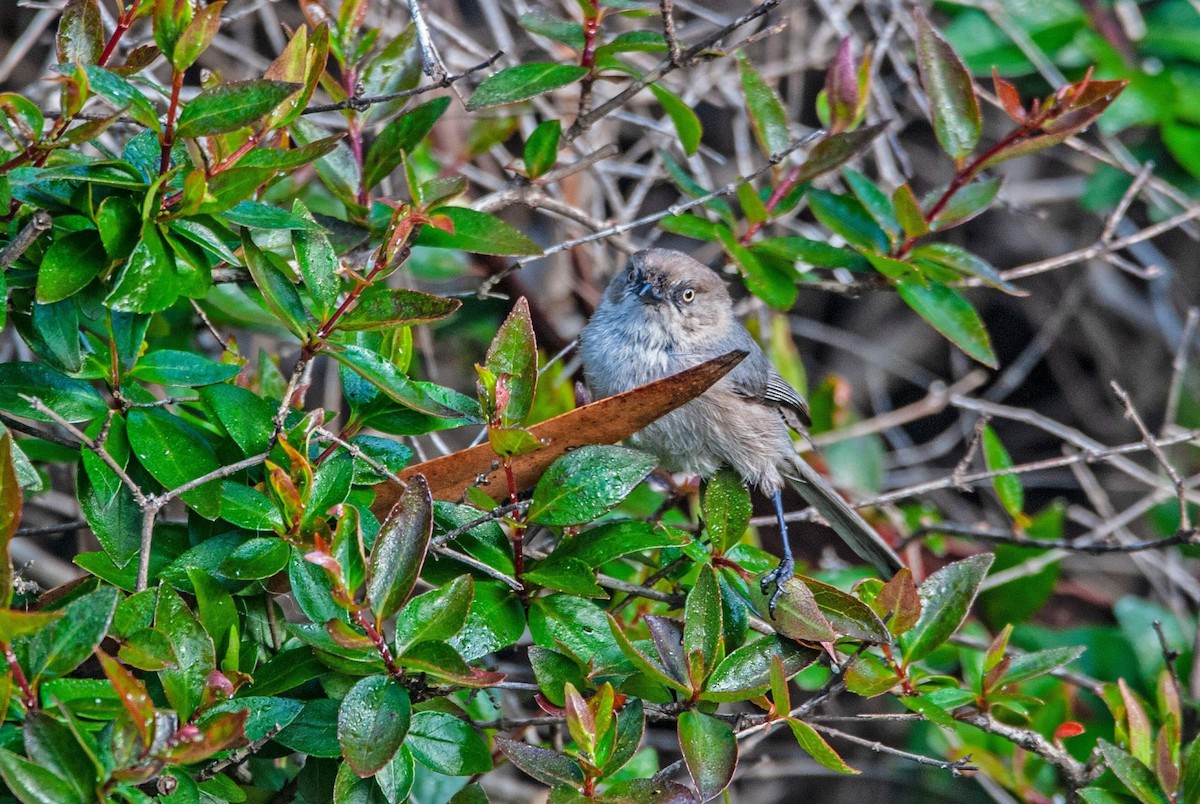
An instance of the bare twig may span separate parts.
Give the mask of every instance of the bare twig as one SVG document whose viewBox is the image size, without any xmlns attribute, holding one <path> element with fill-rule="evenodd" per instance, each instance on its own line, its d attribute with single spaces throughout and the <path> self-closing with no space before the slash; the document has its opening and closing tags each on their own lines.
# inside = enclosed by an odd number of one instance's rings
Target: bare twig
<svg viewBox="0 0 1200 804">
<path fill-rule="evenodd" d="M 42 210 L 37 210 L 12 240 L 0 251 L 0 270 L 6 269 L 14 263 L 34 243 L 41 234 L 51 229 L 53 225 L 53 219 L 50 214 Z"/>
<path fill-rule="evenodd" d="M 1126 411 L 1126 415 L 1135 425 L 1142 436 L 1143 441 L 1167 474 L 1176 490 L 1180 512 L 1180 530 L 1186 530 L 1190 529 L 1188 508 L 1187 491 L 1178 473 L 1170 462 L 1136 410 L 1129 395 L 1117 382 L 1113 380 L 1111 387 L 1121 401 Z"/>
</svg>

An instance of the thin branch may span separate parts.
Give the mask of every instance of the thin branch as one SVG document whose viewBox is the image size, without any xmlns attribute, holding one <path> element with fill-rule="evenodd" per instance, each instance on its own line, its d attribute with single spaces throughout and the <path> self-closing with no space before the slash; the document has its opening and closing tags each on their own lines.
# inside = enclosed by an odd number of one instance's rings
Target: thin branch
<svg viewBox="0 0 1200 804">
<path fill-rule="evenodd" d="M 158 500 L 164 505 L 171 500 L 210 482 L 228 477 L 238 472 L 259 465 L 269 458 L 270 452 L 264 452 L 224 466 L 196 478 L 157 496 Z"/>
<path fill-rule="evenodd" d="M 660 0 L 660 11 L 663 23 L 664 37 L 667 43 L 669 63 L 674 69 L 682 65 L 682 51 L 677 38 L 674 15 L 673 0 Z"/>
<path fill-rule="evenodd" d="M 477 292 L 480 297 L 487 297 L 499 283 L 523 266 L 580 245 L 608 238 L 657 221 L 672 215 L 677 215 L 719 197 L 733 193 L 744 183 L 751 182 L 763 175 L 779 164 L 789 155 L 820 135 L 820 130 L 793 142 L 782 151 L 774 155 L 757 169 L 747 176 L 736 179 L 717 189 L 700 196 L 674 204 L 664 210 L 600 230 L 584 236 L 564 241 L 543 250 L 542 254 L 519 259 L 484 281 Z"/>
<path fill-rule="evenodd" d="M 676 68 L 669 57 L 647 73 L 640 79 L 632 82 L 624 89 L 586 114 L 579 116 L 562 136 L 567 144 L 585 133 L 597 121 L 623 105 L 632 97 Z M 704 38 L 681 54 L 679 63 L 685 63 L 696 57 L 734 31 L 766 14 L 779 4 L 779 0 L 766 0 L 762 4 Z"/>
<path fill-rule="evenodd" d="M 809 723 L 818 732 L 868 748 L 875 753 L 882 753 L 920 764 L 941 768 L 949 771 L 955 777 L 961 776 L 964 771 L 968 772 L 979 771 L 978 767 L 971 764 L 971 756 L 967 755 L 952 761 L 941 760 L 892 747 L 878 741 L 866 739 L 819 723 Z"/>
<path fill-rule="evenodd" d="M 503 51 L 497 51 L 484 61 L 458 74 L 448 74 L 431 84 L 404 91 L 375 96 L 353 97 L 341 102 L 309 106 L 301 113 L 305 115 L 352 109 L 358 111 L 364 110 L 375 104 L 383 103 L 423 94 L 452 86 L 456 82 L 472 74 L 490 67 L 503 55 Z"/>
<path fill-rule="evenodd" d="M 1089 769 L 1088 766 L 1072 757 L 1064 748 L 1053 743 L 1035 731 L 1008 725 L 995 720 L 989 715 L 981 713 L 961 717 L 957 719 L 975 726 L 985 732 L 999 736 L 1018 746 L 1034 753 L 1063 772 L 1072 788 L 1077 789 L 1084 787 L 1096 778 L 1102 769 Z"/>
<path fill-rule="evenodd" d="M 1181 545 L 1200 544 L 1200 532 L 1193 528 L 1179 531 L 1168 537 L 1135 542 L 1109 543 L 1090 543 L 1082 541 L 1032 539 L 1025 535 L 999 530 L 979 528 L 959 523 L 941 523 L 921 527 L 902 540 L 897 548 L 901 549 L 914 541 L 937 535 L 947 535 L 994 544 L 1002 544 L 1050 550 L 1054 549 L 1094 555 L 1133 553 Z"/>
<path fill-rule="evenodd" d="M 52 228 L 53 224 L 53 217 L 42 209 L 34 212 L 30 219 L 17 234 L 0 252 L 0 270 L 6 269 L 14 263 L 30 248 L 40 235 Z"/>
<path fill-rule="evenodd" d="M 1188 530 L 1190 526 L 1190 519 L 1188 511 L 1187 491 L 1180 476 L 1168 459 L 1162 449 L 1157 443 L 1134 406 L 1130 396 L 1116 381 L 1111 381 L 1111 387 L 1121 401 L 1125 409 L 1125 415 L 1134 423 L 1142 437 L 1143 441 L 1167 474 L 1175 489 L 1180 511 L 1180 530 Z"/>
<path fill-rule="evenodd" d="M 1160 435 L 1165 435 L 1176 423 L 1179 401 L 1192 343 L 1200 318 L 1200 307 L 1191 307 L 1188 311 L 1186 320 L 1178 346 L 1172 360 L 1172 377 L 1167 391 L 1166 404 Z"/>
</svg>

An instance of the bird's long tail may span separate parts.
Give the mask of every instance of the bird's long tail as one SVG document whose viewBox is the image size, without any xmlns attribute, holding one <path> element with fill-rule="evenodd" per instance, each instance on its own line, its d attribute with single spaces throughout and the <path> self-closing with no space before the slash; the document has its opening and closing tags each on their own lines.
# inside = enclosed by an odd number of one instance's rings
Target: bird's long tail
<svg viewBox="0 0 1200 804">
<path fill-rule="evenodd" d="M 885 578 L 889 578 L 903 566 L 897 554 L 865 520 L 847 504 L 837 491 L 812 467 L 798 455 L 789 467 L 796 475 L 786 474 L 789 484 L 815 509 L 858 556 L 872 564 Z"/>
</svg>

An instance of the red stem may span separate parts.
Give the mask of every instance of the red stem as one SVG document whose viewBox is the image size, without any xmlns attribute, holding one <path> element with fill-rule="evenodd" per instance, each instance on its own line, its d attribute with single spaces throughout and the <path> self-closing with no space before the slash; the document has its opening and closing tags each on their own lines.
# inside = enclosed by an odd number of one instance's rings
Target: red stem
<svg viewBox="0 0 1200 804">
<path fill-rule="evenodd" d="M 774 188 L 765 205 L 767 213 L 773 212 L 778 205 L 797 185 L 802 165 L 792 169 L 784 181 Z M 765 224 L 765 220 L 751 223 L 739 241 L 743 245 L 748 244 L 754 235 L 758 233 Z"/>
<path fill-rule="evenodd" d="M 380 655 L 389 674 L 393 676 L 400 676 L 401 672 L 394 659 L 383 635 L 367 618 L 361 609 L 352 614 L 355 620 L 371 639 Z"/>
<path fill-rule="evenodd" d="M 525 526 L 521 520 L 521 515 L 518 511 L 513 513 L 514 525 L 512 538 L 514 551 L 514 571 L 516 576 L 519 580 L 524 572 L 523 539 L 525 530 Z M 505 458 L 504 466 L 509 492 L 510 503 L 516 504 L 518 492 L 510 458 Z"/>
<path fill-rule="evenodd" d="M 26 709 L 31 711 L 39 708 L 38 701 L 25 675 L 8 643 L 0 643 L 0 650 L 3 650 L 7 662 L 14 678 L 22 692 Z"/>
</svg>

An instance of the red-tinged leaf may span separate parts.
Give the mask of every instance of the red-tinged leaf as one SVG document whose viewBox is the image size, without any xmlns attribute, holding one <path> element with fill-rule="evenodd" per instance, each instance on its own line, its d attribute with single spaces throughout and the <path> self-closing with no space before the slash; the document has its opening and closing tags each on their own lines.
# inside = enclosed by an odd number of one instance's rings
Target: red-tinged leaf
<svg viewBox="0 0 1200 804">
<path fill-rule="evenodd" d="M 848 690 L 858 695 L 869 698 L 884 694 L 901 682 L 901 676 L 874 654 L 865 653 L 859 656 L 845 673 L 846 684 Z"/>
<path fill-rule="evenodd" d="M 217 34 L 220 24 L 220 16 L 225 4 L 225 0 L 218 0 L 198 11 L 177 41 L 169 59 L 174 69 L 181 72 L 190 67 L 209 46 Z"/>
<path fill-rule="evenodd" d="M 1080 723 L 1073 721 L 1068 721 L 1059 725 L 1055 730 L 1053 736 L 1055 740 L 1067 739 L 1073 737 L 1081 735 L 1085 732 L 1085 727 Z"/>
<path fill-rule="evenodd" d="M 925 657 L 948 639 L 965 619 L 986 573 L 993 560 L 993 555 L 984 553 L 945 566 L 927 578 L 919 588 L 922 612 L 917 624 L 900 641 L 905 661 L 910 663 Z"/>
<path fill-rule="evenodd" d="M 594 754 L 597 737 L 597 727 L 594 714 L 583 697 L 571 683 L 567 682 L 564 689 L 565 706 L 568 730 L 580 749 L 590 756 Z"/>
<path fill-rule="evenodd" d="M 1164 790 L 1174 799 L 1178 790 L 1180 779 L 1180 768 L 1177 753 L 1177 748 L 1179 737 L 1177 728 L 1173 730 L 1174 721 L 1169 719 L 1160 730 L 1155 744 L 1154 763 L 1154 770 Z"/>
<path fill-rule="evenodd" d="M 249 714 L 249 708 L 235 711 L 221 712 L 204 720 L 200 727 L 189 724 L 180 728 L 169 740 L 166 750 L 157 755 L 169 764 L 190 764 L 210 757 L 217 752 L 245 746 L 249 742 L 245 733 L 245 724 Z"/>
<path fill-rule="evenodd" d="M 1086 129 L 1105 111 L 1124 89 L 1128 82 L 1120 79 L 1119 81 L 1090 81 L 1049 116 L 1044 125 L 1037 129 L 1035 134 L 1017 140 L 1011 145 L 1000 150 L 987 160 L 980 168 L 985 169 L 1010 159 L 1047 149 Z"/>
<path fill-rule="evenodd" d="M 496 736 L 495 744 L 510 762 L 525 773 L 544 784 L 554 786 L 563 784 L 578 787 L 584 782 L 584 774 L 578 763 L 562 754 L 525 743 Z"/>
<path fill-rule="evenodd" d="M 497 393 L 496 413 L 501 427 L 518 427 L 523 424 L 530 411 L 536 387 L 537 375 L 537 355 L 536 344 L 530 312 L 527 300 L 521 296 L 501 326 L 490 345 L 486 359 L 486 367 L 501 380 L 497 382 L 497 388 L 502 381 L 507 395 L 507 403 L 500 406 Z"/>
<path fill-rule="evenodd" d="M 60 19 L 56 37 L 56 54 L 60 63 L 94 64 L 102 53 L 104 45 L 104 32 L 100 9 L 97 0 L 70 0 L 64 8 Z"/>
<path fill-rule="evenodd" d="M 853 57 L 852 37 L 846 37 L 841 42 L 826 75 L 825 90 L 830 116 L 830 130 L 835 134 L 851 127 L 854 123 L 859 105 L 859 92 L 857 70 Z"/>
<path fill-rule="evenodd" d="M 854 775 L 862 772 L 848 765 L 839 755 L 812 726 L 795 718 L 788 718 L 787 722 L 800 747 L 822 766 L 837 773 Z"/>
<path fill-rule="evenodd" d="M 931 24 L 923 11 L 918 8 L 914 13 L 917 25 L 917 60 L 921 81 L 929 97 L 931 117 L 937 139 L 942 147 L 956 162 L 961 163 L 975 148 L 981 132 L 981 114 L 970 75 L 961 59 L 951 46 Z"/>
<path fill-rule="evenodd" d="M 1150 766 L 1152 762 L 1153 733 L 1149 718 L 1139 698 L 1128 685 L 1124 678 L 1118 678 L 1118 688 L 1124 704 L 1130 752 L 1142 764 Z"/>
<path fill-rule="evenodd" d="M 1013 84 L 1001 78 L 997 70 L 993 66 L 993 81 L 995 92 L 1005 112 L 1018 124 L 1023 124 L 1027 117 L 1025 110 L 1018 92 Z"/>
<path fill-rule="evenodd" d="M 909 568 L 905 567 L 898 572 L 879 590 L 871 604 L 877 615 L 885 621 L 889 632 L 894 636 L 899 636 L 912 628 L 918 620 L 922 610 L 920 598 Z"/>
<path fill-rule="evenodd" d="M 678 726 L 679 743 L 686 765 L 702 801 L 708 801 L 720 795 L 730 783 L 737 765 L 738 751 L 737 740 L 730 726 L 717 718 L 689 709 L 679 715 Z"/>
<path fill-rule="evenodd" d="M 762 591 L 758 578 L 750 583 L 750 600 L 762 617 L 766 618 L 778 633 L 791 639 L 811 643 L 833 642 L 838 635 L 818 606 L 813 593 L 806 584 L 796 578 L 784 580 L 782 596 L 778 599 L 773 618 L 768 610 L 770 595 Z"/>
<path fill-rule="evenodd" d="M 353 650 L 368 650 L 374 648 L 374 642 L 368 636 L 341 619 L 333 618 L 325 622 L 325 629 L 335 643 L 342 647 Z"/>
<path fill-rule="evenodd" d="M 456 311 L 462 305 L 458 299 L 442 297 L 407 289 L 397 289 L 377 286 L 364 293 L 354 308 L 340 319 L 337 328 L 341 330 L 375 330 L 426 323 L 442 319 Z"/>
<path fill-rule="evenodd" d="M 1013 629 L 1012 625 L 1008 624 L 1002 630 L 993 640 L 984 655 L 983 671 L 990 671 L 994 668 L 1001 662 L 1005 655 L 1009 639 Z"/>
<path fill-rule="evenodd" d="M 422 476 L 417 475 L 408 480 L 408 486 L 383 523 L 370 557 L 370 575 L 367 585 L 367 597 L 372 611 L 378 621 L 388 619 L 399 610 L 414 586 L 423 564 L 432 532 L 433 514 L 429 487 Z"/>
<path fill-rule="evenodd" d="M 155 706 L 145 685 L 116 660 L 101 650 L 97 650 L 96 655 L 106 676 L 121 700 L 133 723 L 144 746 L 150 746 L 153 741 L 155 726 Z"/>
<path fill-rule="evenodd" d="M 16 638 L 37 633 L 65 615 L 61 610 L 49 611 L 30 611 L 6 608 L 1 608 L 0 613 L 0 642 L 10 643 Z M 6 554 L 4 561 L 8 561 Z"/>
<path fill-rule="evenodd" d="M 886 122 L 876 124 L 860 129 L 835 133 L 820 140 L 809 152 L 797 175 L 797 182 L 806 183 L 841 166 L 868 148 L 873 141 L 885 130 L 888 124 Z"/>
</svg>

